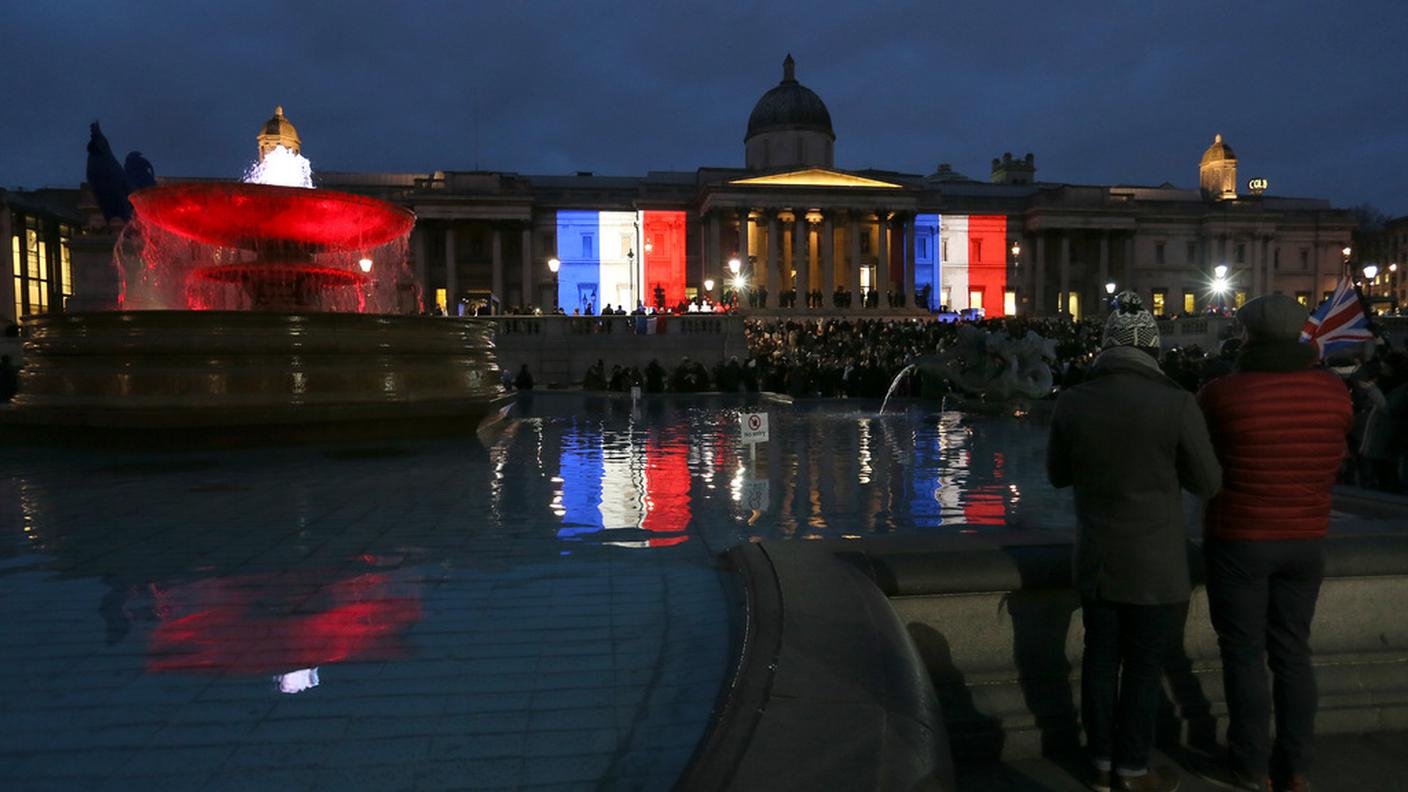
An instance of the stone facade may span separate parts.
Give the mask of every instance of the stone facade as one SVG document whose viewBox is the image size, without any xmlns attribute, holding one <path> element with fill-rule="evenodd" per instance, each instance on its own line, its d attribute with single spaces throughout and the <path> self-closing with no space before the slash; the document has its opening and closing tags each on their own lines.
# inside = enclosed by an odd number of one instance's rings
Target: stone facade
<svg viewBox="0 0 1408 792">
<path fill-rule="evenodd" d="M 372 195 L 404 205 L 418 215 L 409 250 L 420 310 L 456 312 L 486 301 L 497 311 L 559 304 L 566 310 L 658 303 L 706 296 L 717 301 L 738 285 L 742 310 L 826 313 L 982 308 L 988 315 L 1099 314 L 1108 285 L 1137 291 L 1162 316 L 1199 312 L 1274 292 L 1296 295 L 1311 306 L 1332 289 L 1344 266 L 1355 218 L 1324 200 L 1236 190 L 1236 156 L 1219 135 L 1198 162 L 1199 187 L 1070 184 L 1036 179 L 1035 156 L 994 158 L 990 181 L 971 180 L 944 163 L 932 174 L 835 169 L 831 117 L 817 94 L 798 83 L 790 55 L 781 82 L 761 97 L 748 121 L 743 167 L 650 172 L 639 176 L 531 175 L 507 172 L 316 173 L 317 186 Z M 257 135 L 261 153 L 274 144 L 302 145 L 281 107 Z M 1226 264 L 1228 291 L 1212 294 L 1213 270 Z M 742 266 L 737 279 L 728 266 L 735 257 Z M 563 264 L 556 274 L 547 263 L 554 258 Z"/>
</svg>

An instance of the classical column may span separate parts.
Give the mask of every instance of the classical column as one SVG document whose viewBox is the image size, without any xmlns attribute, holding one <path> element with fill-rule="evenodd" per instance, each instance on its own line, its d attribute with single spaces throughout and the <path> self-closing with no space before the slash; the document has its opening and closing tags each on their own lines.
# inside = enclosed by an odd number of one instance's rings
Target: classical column
<svg viewBox="0 0 1408 792">
<path fill-rule="evenodd" d="M 456 234 L 453 220 L 447 223 L 445 234 L 446 258 L 446 313 L 451 316 L 458 315 L 458 278 L 457 265 Z"/>
<path fill-rule="evenodd" d="M 738 220 L 738 257 L 741 267 L 740 272 L 744 271 L 747 267 L 749 256 L 749 209 L 745 208 L 739 211 Z M 732 278 L 731 271 L 728 276 Z"/>
<path fill-rule="evenodd" d="M 850 213 L 847 233 L 848 237 L 849 256 L 848 289 L 851 293 L 852 307 L 862 307 L 861 280 L 861 246 L 860 242 L 861 228 L 859 213 L 852 209 Z"/>
<path fill-rule="evenodd" d="M 1266 247 L 1263 259 L 1265 268 L 1265 272 L 1263 280 L 1263 294 L 1273 294 L 1275 291 L 1275 252 L 1272 246 L 1274 239 L 1273 237 L 1267 237 L 1265 243 Z"/>
<path fill-rule="evenodd" d="M 1125 283 L 1120 290 L 1128 289 L 1133 291 L 1136 287 L 1135 278 L 1135 244 L 1134 233 L 1132 232 L 1124 237 L 1123 279 Z M 1147 308 L 1152 309 L 1152 298 Z"/>
<path fill-rule="evenodd" d="M 1032 297 L 1033 305 L 1032 309 L 1034 315 L 1041 316 L 1047 315 L 1050 307 L 1045 301 L 1046 275 L 1046 233 L 1037 233 L 1035 238 L 1034 273 L 1034 284 Z"/>
<path fill-rule="evenodd" d="M 779 253 L 780 223 L 778 213 L 771 209 L 766 211 L 767 220 L 766 243 L 766 261 L 767 285 L 773 305 L 778 305 L 778 299 L 782 290 L 781 268 L 779 264 Z"/>
<path fill-rule="evenodd" d="M 1110 280 L 1109 271 L 1109 233 L 1101 233 L 1099 243 L 1099 279 L 1096 287 L 1097 303 L 1107 307 L 1107 301 L 1105 295 L 1104 286 Z M 1102 315 L 1107 311 L 1101 310 Z"/>
<path fill-rule="evenodd" d="M 505 301 L 504 286 L 504 277 L 502 255 L 502 240 L 500 228 L 495 224 L 492 231 L 491 242 L 491 286 L 494 297 L 498 299 L 501 309 Z"/>
<path fill-rule="evenodd" d="M 428 302 L 433 302 L 433 293 L 429 284 L 428 271 L 428 243 L 427 236 L 428 230 L 418 224 L 414 229 L 412 235 L 415 260 L 415 274 L 419 312 L 425 312 L 431 309 Z M 4 213 L 6 220 L 9 213 Z"/>
<path fill-rule="evenodd" d="M 821 226 L 820 252 L 822 269 L 821 277 L 823 282 L 820 287 L 823 293 L 823 305 L 830 305 L 836 287 L 835 276 L 834 223 L 831 211 L 824 211 Z"/>
<path fill-rule="evenodd" d="M 792 267 L 795 271 L 793 284 L 797 294 L 797 307 L 806 308 L 806 293 L 810 286 L 808 267 L 809 227 L 805 211 L 799 210 L 794 210 L 793 243 L 793 256 Z"/>
<path fill-rule="evenodd" d="M 531 242 L 531 228 L 525 223 L 521 231 L 520 255 L 522 302 L 525 307 L 536 304 L 537 300 L 535 293 L 532 265 Z"/>
<path fill-rule="evenodd" d="M 915 267 L 916 267 L 915 256 L 916 220 L 914 214 L 908 214 L 904 220 L 903 251 L 903 260 L 904 272 L 903 289 L 908 305 L 914 305 L 917 286 Z M 1004 261 L 1006 254 L 1005 249 L 1003 253 Z"/>
<path fill-rule="evenodd" d="M 877 220 L 877 271 L 875 288 L 879 293 L 879 299 L 885 299 L 885 291 L 893 289 L 892 276 L 890 268 L 888 213 L 885 209 L 876 212 Z"/>
<path fill-rule="evenodd" d="M 705 280 L 712 279 L 716 281 L 716 288 L 720 287 L 718 274 L 719 260 L 719 250 L 721 239 L 720 229 L 721 225 L 719 211 L 710 212 L 707 225 L 708 229 L 708 237 L 705 247 L 706 259 L 703 263 L 702 274 Z"/>
<path fill-rule="evenodd" d="M 1068 314 L 1069 306 L 1070 276 L 1071 260 L 1071 240 L 1069 234 L 1063 232 L 1060 237 L 1058 272 L 1058 301 L 1059 307 L 1058 314 Z"/>
</svg>

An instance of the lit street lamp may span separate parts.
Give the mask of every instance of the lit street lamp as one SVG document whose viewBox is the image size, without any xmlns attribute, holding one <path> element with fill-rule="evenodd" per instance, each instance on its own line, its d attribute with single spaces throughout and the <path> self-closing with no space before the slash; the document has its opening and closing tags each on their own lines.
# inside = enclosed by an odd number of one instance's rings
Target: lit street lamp
<svg viewBox="0 0 1408 792">
<path fill-rule="evenodd" d="M 1370 264 L 1364 267 L 1362 271 L 1366 280 L 1371 281 L 1378 275 L 1379 271 L 1378 265 Z"/>
<path fill-rule="evenodd" d="M 558 280 L 557 276 L 561 265 L 559 259 L 555 257 L 550 257 L 547 263 L 549 269 L 553 276 L 552 300 L 554 305 L 554 314 L 560 306 L 558 290 Z"/>
<path fill-rule="evenodd" d="M 728 262 L 728 267 L 732 274 L 736 276 L 738 275 L 741 269 L 741 260 L 737 257 L 733 257 Z"/>
<path fill-rule="evenodd" d="M 1116 283 L 1112 281 L 1105 283 L 1104 288 L 1107 295 L 1113 296 L 1117 287 Z"/>
<path fill-rule="evenodd" d="M 712 292 L 715 284 L 714 280 L 711 278 L 704 280 L 704 286 L 706 293 Z"/>
</svg>

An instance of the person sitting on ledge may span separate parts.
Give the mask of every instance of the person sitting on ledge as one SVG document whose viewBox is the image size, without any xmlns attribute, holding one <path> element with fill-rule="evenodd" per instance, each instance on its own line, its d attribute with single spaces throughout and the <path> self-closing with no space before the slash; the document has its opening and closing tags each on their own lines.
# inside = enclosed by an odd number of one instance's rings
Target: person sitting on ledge
<svg viewBox="0 0 1408 792">
<path fill-rule="evenodd" d="M 1103 349 L 1083 383 L 1060 394 L 1051 421 L 1047 463 L 1049 480 L 1056 487 L 1074 486 L 1077 523 L 1073 576 L 1081 601 L 1085 634 L 1081 676 L 1081 714 L 1092 766 L 1091 788 L 1172 792 L 1180 781 L 1172 768 L 1149 768 L 1165 655 L 1181 635 L 1191 594 L 1181 488 L 1209 498 L 1220 488 L 1221 469 L 1196 398 L 1162 373 L 1158 365 L 1159 336 L 1156 322 L 1133 292 L 1124 292 L 1104 327 Z"/>
<path fill-rule="evenodd" d="M 514 387 L 520 391 L 529 391 L 533 390 L 534 380 L 528 369 L 527 363 L 521 365 L 520 370 L 514 380 Z"/>
</svg>

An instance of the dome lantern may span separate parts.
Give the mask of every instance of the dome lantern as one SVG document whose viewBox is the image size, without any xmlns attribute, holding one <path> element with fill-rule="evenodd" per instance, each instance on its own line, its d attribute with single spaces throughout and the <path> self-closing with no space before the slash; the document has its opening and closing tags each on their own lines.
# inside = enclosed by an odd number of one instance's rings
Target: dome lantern
<svg viewBox="0 0 1408 792">
<path fill-rule="evenodd" d="M 759 99 L 750 115 L 744 140 L 748 169 L 764 170 L 794 167 L 832 167 L 835 136 L 828 110 L 818 95 L 798 82 L 795 73 L 795 61 L 789 53 L 783 63 L 783 79 Z"/>
</svg>

